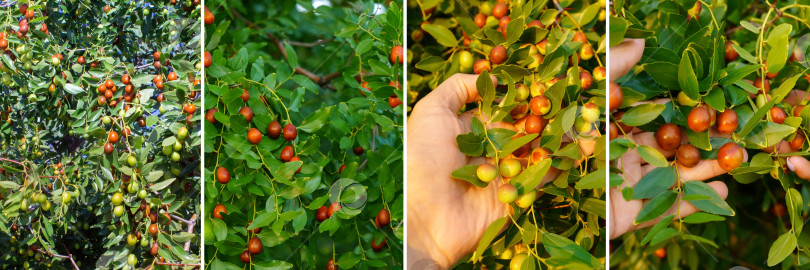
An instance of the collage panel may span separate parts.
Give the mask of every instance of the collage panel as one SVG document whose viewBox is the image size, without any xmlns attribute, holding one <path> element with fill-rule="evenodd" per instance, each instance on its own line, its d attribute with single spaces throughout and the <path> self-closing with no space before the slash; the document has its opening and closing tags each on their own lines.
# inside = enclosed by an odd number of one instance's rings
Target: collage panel
<svg viewBox="0 0 810 270">
<path fill-rule="evenodd" d="M 200 169 L 201 139 L 200 87 L 201 65 L 201 11 L 199 3 L 159 1 L 0 1 L 0 180 L 0 264 L 3 269 L 110 269 L 200 267 L 201 235 Z"/>
<path fill-rule="evenodd" d="M 610 267 L 617 269 L 728 269 L 805 268 L 809 235 L 803 228 L 808 211 L 810 170 L 807 133 L 810 129 L 810 117 L 807 70 L 810 26 L 805 15 L 810 7 L 799 1 L 614 1 L 611 13 L 609 108 L 610 112 Z"/>
<path fill-rule="evenodd" d="M 210 269 L 403 269 L 404 195 L 403 197 L 404 115 L 400 91 L 403 82 L 404 42 L 402 1 L 225 1 L 206 1 L 205 24 L 205 81 L 204 198 L 204 266 Z"/>
<path fill-rule="evenodd" d="M 485 0 L 445 1 L 411 1 L 407 6 L 408 58 L 407 194 L 408 232 L 408 269 L 493 269 L 606 268 L 606 179 L 607 173 L 605 129 L 606 81 L 606 1 Z"/>
</svg>

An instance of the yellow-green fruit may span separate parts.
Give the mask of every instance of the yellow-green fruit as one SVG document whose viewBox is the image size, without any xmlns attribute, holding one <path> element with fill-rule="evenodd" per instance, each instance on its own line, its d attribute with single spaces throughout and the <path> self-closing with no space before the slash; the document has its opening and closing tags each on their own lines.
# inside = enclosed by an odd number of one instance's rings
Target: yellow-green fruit
<svg viewBox="0 0 810 270">
<path fill-rule="evenodd" d="M 45 211 L 49 211 L 52 207 L 52 205 L 50 201 L 46 201 L 46 202 L 42 204 L 42 209 Z"/>
<path fill-rule="evenodd" d="M 527 208 L 531 206 L 534 202 L 536 198 L 536 193 L 533 189 L 528 191 L 525 194 L 521 195 L 517 198 L 516 203 L 519 207 L 523 208 Z"/>
<path fill-rule="evenodd" d="M 127 237 L 127 241 L 128 245 L 132 247 L 136 245 L 138 241 L 138 239 L 136 235 L 131 233 Z"/>
<path fill-rule="evenodd" d="M 522 166 L 518 160 L 514 159 L 506 159 L 501 161 L 500 168 L 500 172 L 503 177 L 508 178 L 516 176 L 521 172 Z"/>
<path fill-rule="evenodd" d="M 506 248 L 499 256 L 499 258 L 503 260 L 510 260 L 513 258 L 514 254 L 512 248 Z"/>
<path fill-rule="evenodd" d="M 510 262 L 510 270 L 519 270 L 523 269 L 521 267 L 523 263 L 528 257 L 525 253 L 519 253 L 512 258 Z"/>
<path fill-rule="evenodd" d="M 476 171 L 477 176 L 481 181 L 486 182 L 490 182 L 496 178 L 498 173 L 498 169 L 493 165 L 488 163 L 484 163 L 484 164 L 479 165 Z"/>
<path fill-rule="evenodd" d="M 186 127 L 182 127 L 178 129 L 177 136 L 178 140 L 183 141 L 187 138 L 188 134 L 188 130 Z"/>
<path fill-rule="evenodd" d="M 67 192 L 63 192 L 62 196 L 62 200 L 63 204 L 68 204 L 70 203 L 72 198 L 71 194 Z"/>
<path fill-rule="evenodd" d="M 116 192 L 111 198 L 112 203 L 116 206 L 121 205 L 121 204 L 123 200 L 123 194 L 119 192 Z"/>
<path fill-rule="evenodd" d="M 173 146 L 173 150 L 176 151 L 180 151 L 182 149 L 183 145 L 178 141 L 176 141 Z"/>
<path fill-rule="evenodd" d="M 472 53 L 468 51 L 463 51 L 459 53 L 459 61 L 460 71 L 463 73 L 468 73 L 473 70 L 472 69 L 474 60 L 473 57 Z"/>
<path fill-rule="evenodd" d="M 124 211 L 124 207 L 125 206 L 119 205 L 115 207 L 113 213 L 116 217 L 121 217 L 123 215 Z"/>
<path fill-rule="evenodd" d="M 172 161 L 175 161 L 176 162 L 180 160 L 180 156 L 178 152 L 173 152 L 171 156 Z"/>
</svg>

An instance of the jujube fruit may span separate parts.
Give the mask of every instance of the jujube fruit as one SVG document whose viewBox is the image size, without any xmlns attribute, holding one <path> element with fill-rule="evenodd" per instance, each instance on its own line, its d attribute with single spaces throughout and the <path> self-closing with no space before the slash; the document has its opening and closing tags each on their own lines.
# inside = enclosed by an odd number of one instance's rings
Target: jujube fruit
<svg viewBox="0 0 810 270">
<path fill-rule="evenodd" d="M 764 93 L 768 93 L 770 89 L 770 84 L 769 80 L 765 79 L 761 78 L 763 77 L 759 77 L 754 80 L 753 85 L 757 88 L 758 88 Z"/>
<path fill-rule="evenodd" d="M 108 135 L 108 140 L 109 142 L 114 144 L 118 142 L 119 140 L 119 136 L 117 132 L 115 131 L 110 131 Z"/>
<path fill-rule="evenodd" d="M 320 222 L 322 222 L 328 218 L 328 211 L 326 206 L 321 206 L 317 211 L 316 215 L 316 219 Z"/>
<path fill-rule="evenodd" d="M 214 115 L 217 111 L 217 109 L 215 108 L 211 108 L 206 112 L 205 119 L 211 123 L 216 125 L 217 121 Z"/>
<path fill-rule="evenodd" d="M 242 252 L 240 256 L 240 259 L 243 263 L 248 264 L 251 262 L 251 257 L 252 257 L 250 252 L 246 250 L 247 251 Z"/>
<path fill-rule="evenodd" d="M 659 146 L 662 150 L 671 151 L 677 149 L 681 144 L 682 136 L 682 132 L 680 127 L 672 123 L 668 123 L 661 126 L 657 131 L 655 135 L 656 141 Z"/>
<path fill-rule="evenodd" d="M 334 270 L 338 269 L 338 268 L 334 259 L 330 259 L 327 263 L 326 265 L 326 269 L 329 270 Z"/>
<path fill-rule="evenodd" d="M 787 116 L 786 112 L 781 108 L 779 107 L 772 107 L 769 112 L 771 120 L 775 123 L 779 124 L 783 124 Z"/>
<path fill-rule="evenodd" d="M 257 129 L 256 128 L 252 128 L 248 131 L 247 136 L 248 140 L 253 144 L 257 144 L 262 140 L 262 136 L 261 132 Z"/>
<path fill-rule="evenodd" d="M 248 250 L 249 250 L 251 254 L 257 254 L 261 252 L 263 248 L 262 242 L 259 238 L 254 236 L 254 237 L 249 240 L 248 246 Z"/>
<path fill-rule="evenodd" d="M 489 59 L 493 64 L 499 64 L 504 63 L 507 59 L 507 54 L 506 50 L 503 46 L 499 45 L 490 50 Z"/>
<path fill-rule="evenodd" d="M 332 202 L 328 208 L 327 217 L 330 218 L 334 213 L 338 212 L 341 208 L 340 204 L 337 202 Z"/>
<path fill-rule="evenodd" d="M 245 106 L 245 107 L 240 108 L 239 113 L 245 118 L 248 123 L 251 122 L 254 115 L 252 109 L 249 107 Z"/>
<path fill-rule="evenodd" d="M 737 52 L 733 47 L 733 43 L 728 41 L 725 44 L 725 60 L 728 62 L 734 61 L 738 58 L 738 54 Z"/>
<path fill-rule="evenodd" d="M 250 95 L 248 91 L 246 90 L 248 89 L 244 89 L 242 95 L 241 93 L 240 97 L 244 102 L 248 102 L 249 98 L 250 100 Z"/>
<path fill-rule="evenodd" d="M 543 128 L 545 127 L 543 118 L 537 115 L 531 114 L 533 115 L 530 115 L 526 116 L 525 125 L 525 130 L 527 134 L 537 134 L 541 133 Z"/>
<path fill-rule="evenodd" d="M 708 109 L 702 106 L 697 106 L 692 109 L 689 114 L 687 120 L 689 128 L 696 132 L 703 132 L 709 129 L 711 118 Z"/>
<path fill-rule="evenodd" d="M 372 249 L 377 252 L 381 251 L 386 245 L 387 244 L 385 238 L 383 238 L 383 240 L 378 242 L 376 238 L 376 237 L 372 239 Z"/>
<path fill-rule="evenodd" d="M 684 167 L 691 168 L 697 165 L 700 161 L 700 154 L 697 148 L 690 144 L 683 144 L 677 148 L 676 154 L 677 162 Z"/>
<path fill-rule="evenodd" d="M 223 219 L 222 214 L 223 213 L 227 213 L 227 210 L 225 206 L 221 204 L 217 204 L 214 209 L 213 212 L 213 217 L 216 218 Z"/>
<path fill-rule="evenodd" d="M 521 195 L 516 199 L 516 203 L 519 207 L 523 208 L 527 208 L 531 206 L 534 202 L 536 198 L 536 192 L 532 189 Z"/>
<path fill-rule="evenodd" d="M 609 85 L 609 110 L 615 110 L 620 108 L 623 102 L 623 93 L 620 86 L 614 82 L 610 82 Z"/>
<path fill-rule="evenodd" d="M 533 114 L 539 115 L 543 115 L 547 114 L 550 110 L 551 108 L 551 104 L 550 99 L 543 95 L 538 95 L 540 96 L 535 96 L 530 100 L 529 105 L 530 109 Z"/>
<path fill-rule="evenodd" d="M 719 148 L 717 154 L 717 161 L 720 167 L 726 171 L 730 171 L 738 167 L 742 164 L 744 157 L 743 149 L 737 144 L 732 142 L 728 142 Z"/>
<path fill-rule="evenodd" d="M 484 163 L 480 165 L 479 165 L 477 169 L 476 170 L 476 174 L 479 180 L 483 181 L 484 182 L 490 182 L 496 178 L 498 173 L 498 169 L 493 165 L 488 163 Z"/>
<path fill-rule="evenodd" d="M 294 155 L 294 150 L 292 146 L 287 146 L 285 147 L 284 147 L 280 154 L 280 160 L 284 162 L 288 162 Z"/>
<path fill-rule="evenodd" d="M 297 135 L 297 131 L 295 126 L 292 124 L 286 124 L 283 130 L 283 135 L 284 139 L 288 141 L 292 141 L 296 139 Z"/>
<path fill-rule="evenodd" d="M 399 45 L 397 45 L 392 48 L 390 55 L 390 59 L 391 63 L 398 64 L 402 64 L 404 59 L 404 54 L 403 47 Z"/>
<path fill-rule="evenodd" d="M 509 203 L 513 202 L 517 199 L 518 195 L 517 189 L 512 185 L 507 183 L 500 186 L 498 190 L 498 199 L 503 203 Z"/>
<path fill-rule="evenodd" d="M 719 115 L 716 122 L 718 132 L 722 134 L 730 134 L 737 130 L 739 124 L 737 112 L 732 109 L 728 108 Z"/>
<path fill-rule="evenodd" d="M 281 132 L 282 128 L 279 122 L 277 121 L 273 121 L 269 124 L 268 125 L 267 130 L 268 136 L 269 136 L 274 139 L 278 138 Z"/>
<path fill-rule="evenodd" d="M 475 74 L 481 74 L 484 70 L 491 71 L 492 69 L 490 61 L 485 59 L 480 59 L 475 62 L 473 66 L 473 70 Z"/>
<path fill-rule="evenodd" d="M 377 221 L 383 226 L 388 226 L 386 225 L 390 224 L 390 212 L 386 209 L 381 209 L 378 213 L 376 217 Z"/>
<path fill-rule="evenodd" d="M 508 11 L 508 7 L 503 3 L 497 3 L 492 9 L 492 14 L 496 19 L 500 19 L 502 17 L 507 15 Z"/>
<path fill-rule="evenodd" d="M 231 177 L 229 172 L 226 168 L 222 167 L 219 167 L 217 170 L 216 174 L 216 178 L 219 183 L 223 184 L 227 184 L 230 180 Z"/>
<path fill-rule="evenodd" d="M 803 149 L 803 145 L 806 139 L 804 134 L 805 133 L 800 130 L 798 131 L 797 131 L 796 135 L 793 140 L 791 140 L 789 144 L 790 144 L 791 148 L 798 151 Z"/>
<path fill-rule="evenodd" d="M 501 175 L 505 178 L 510 178 L 516 176 L 521 172 L 522 166 L 518 160 L 514 159 L 505 159 L 501 161 L 500 166 L 500 171 Z"/>
</svg>

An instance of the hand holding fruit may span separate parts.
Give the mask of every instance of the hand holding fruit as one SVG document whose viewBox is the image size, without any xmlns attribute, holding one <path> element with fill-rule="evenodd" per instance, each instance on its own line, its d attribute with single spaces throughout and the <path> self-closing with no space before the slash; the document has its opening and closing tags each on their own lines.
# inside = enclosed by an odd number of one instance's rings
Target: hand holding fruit
<svg viewBox="0 0 810 270">
<path fill-rule="evenodd" d="M 500 178 L 496 176 L 487 188 L 475 187 L 466 182 L 450 178 L 450 174 L 456 169 L 466 165 L 482 164 L 488 161 L 483 158 L 470 158 L 459 151 L 455 141 L 457 136 L 469 132 L 476 109 L 460 114 L 456 113 L 466 104 L 480 99 L 476 85 L 477 75 L 468 75 L 456 74 L 441 84 L 423 99 L 416 104 L 408 123 L 408 189 L 421 191 L 409 194 L 408 201 L 409 253 L 409 263 L 425 266 L 425 259 L 447 269 L 474 249 L 488 226 L 496 220 L 507 215 L 508 207 L 498 199 L 498 189 L 501 185 Z M 494 127 L 517 130 L 514 125 L 502 123 L 491 123 L 490 129 Z M 544 182 L 553 180 L 559 172 L 551 169 L 544 178 Z"/>
</svg>

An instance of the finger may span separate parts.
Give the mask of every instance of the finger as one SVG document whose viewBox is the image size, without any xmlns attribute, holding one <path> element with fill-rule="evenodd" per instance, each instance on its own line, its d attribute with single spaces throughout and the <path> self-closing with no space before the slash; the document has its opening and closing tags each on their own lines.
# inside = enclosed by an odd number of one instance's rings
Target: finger
<svg viewBox="0 0 810 270">
<path fill-rule="evenodd" d="M 810 96 L 807 92 L 799 90 L 792 90 L 788 95 L 783 101 L 784 101 L 788 103 L 793 106 L 795 106 L 800 103 L 803 99 L 806 100 L 810 100 Z"/>
<path fill-rule="evenodd" d="M 802 157 L 798 156 L 792 156 L 787 159 L 787 164 L 789 169 L 794 172 L 801 178 L 810 181 L 810 161 Z"/>
<path fill-rule="evenodd" d="M 417 105 L 444 109 L 454 112 L 459 111 L 465 104 L 476 101 L 480 98 L 476 85 L 476 81 L 479 75 L 463 74 L 455 74 L 441 84 L 422 99 Z M 494 85 L 498 80 L 492 75 Z"/>
<path fill-rule="evenodd" d="M 638 229 L 652 226 L 656 224 L 664 217 L 670 215 L 674 214 L 677 216 L 675 218 L 685 217 L 689 215 L 693 214 L 699 211 L 697 208 L 687 201 L 680 201 L 679 205 L 671 207 L 666 213 L 662 214 L 659 218 L 639 224 L 637 224 L 635 229 Z M 721 181 L 713 181 L 715 182 L 706 183 L 715 190 L 721 198 L 725 200 L 728 194 L 728 189 L 726 185 Z"/>
<path fill-rule="evenodd" d="M 479 109 L 474 109 L 463 113 L 459 115 L 459 121 L 462 125 L 462 132 L 465 133 L 471 132 L 471 124 L 475 116 L 480 116 L 479 120 L 487 123 L 490 119 L 489 117 L 483 114 L 479 114 Z M 494 122 L 487 124 L 487 129 L 491 129 L 498 128 L 507 129 L 518 132 L 517 127 L 509 123 L 505 122 Z"/>
<path fill-rule="evenodd" d="M 644 48 L 644 39 L 627 39 L 616 46 L 610 48 L 609 61 L 609 69 L 608 67 L 610 81 L 613 81 L 628 73 L 632 68 L 641 58 Z"/>
<path fill-rule="evenodd" d="M 793 150 L 789 143 L 781 139 L 778 143 L 768 147 L 762 149 L 763 151 L 771 153 L 788 153 L 793 152 Z"/>
</svg>

